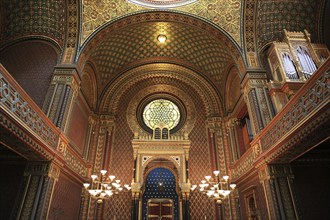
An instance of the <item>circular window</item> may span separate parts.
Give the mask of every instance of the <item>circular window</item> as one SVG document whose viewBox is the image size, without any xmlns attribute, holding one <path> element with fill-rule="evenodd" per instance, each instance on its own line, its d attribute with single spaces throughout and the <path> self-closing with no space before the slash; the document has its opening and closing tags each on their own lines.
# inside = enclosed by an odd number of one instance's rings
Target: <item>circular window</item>
<svg viewBox="0 0 330 220">
<path fill-rule="evenodd" d="M 153 129 L 158 128 L 167 128 L 171 130 L 177 126 L 179 124 L 180 120 L 180 111 L 177 105 L 175 104 L 171 101 L 164 99 L 157 99 L 148 103 L 144 108 L 142 118 L 143 116 L 143 121 L 147 127 L 148 127 L 153 130 Z"/>
</svg>

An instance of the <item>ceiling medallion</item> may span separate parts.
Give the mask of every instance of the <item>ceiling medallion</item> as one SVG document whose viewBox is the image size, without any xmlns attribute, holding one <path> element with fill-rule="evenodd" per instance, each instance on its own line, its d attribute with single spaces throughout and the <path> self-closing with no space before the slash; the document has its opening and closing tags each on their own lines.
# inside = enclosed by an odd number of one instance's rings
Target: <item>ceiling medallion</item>
<svg viewBox="0 0 330 220">
<path fill-rule="evenodd" d="M 129 2 L 142 6 L 152 8 L 161 8 L 165 9 L 166 8 L 172 8 L 187 5 L 195 2 L 198 0 L 128 0 Z"/>
</svg>

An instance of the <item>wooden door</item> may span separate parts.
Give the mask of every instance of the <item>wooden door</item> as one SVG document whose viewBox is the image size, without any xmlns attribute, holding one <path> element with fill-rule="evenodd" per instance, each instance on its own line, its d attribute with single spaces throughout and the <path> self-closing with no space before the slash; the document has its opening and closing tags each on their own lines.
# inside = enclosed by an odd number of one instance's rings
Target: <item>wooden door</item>
<svg viewBox="0 0 330 220">
<path fill-rule="evenodd" d="M 173 220 L 173 201 L 170 199 L 150 199 L 148 200 L 147 211 L 147 219 L 150 220 Z"/>
</svg>

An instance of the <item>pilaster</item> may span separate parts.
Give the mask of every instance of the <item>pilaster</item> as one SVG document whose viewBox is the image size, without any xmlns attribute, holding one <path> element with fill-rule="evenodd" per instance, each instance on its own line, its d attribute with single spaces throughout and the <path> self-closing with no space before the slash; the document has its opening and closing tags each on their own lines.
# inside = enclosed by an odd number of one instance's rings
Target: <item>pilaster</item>
<svg viewBox="0 0 330 220">
<path fill-rule="evenodd" d="M 102 169 L 108 170 L 110 165 L 110 161 L 112 145 L 112 139 L 115 123 L 115 116 L 103 115 L 98 116 L 94 115 L 89 117 L 89 128 L 91 135 L 89 145 L 90 153 L 89 151 L 90 165 L 90 174 L 100 173 Z M 84 204 L 83 210 L 82 219 L 93 219 L 102 216 L 102 211 L 104 204 L 96 204 L 95 200 L 91 199 L 88 193 L 83 194 Z"/>
<path fill-rule="evenodd" d="M 110 159 L 109 157 L 111 153 L 111 143 L 110 138 L 112 135 L 115 123 L 115 116 L 101 115 L 99 118 L 99 125 L 97 135 L 98 135 L 97 139 L 97 143 L 95 156 L 93 164 L 93 172 L 95 173 L 99 173 L 101 169 L 107 169 L 109 165 Z"/>
<path fill-rule="evenodd" d="M 222 117 L 211 117 L 207 119 L 207 125 L 209 132 L 210 153 L 212 159 L 212 154 L 214 157 L 214 161 L 210 162 L 213 163 L 213 170 L 219 170 L 222 175 L 226 174 L 231 175 L 229 168 L 230 164 L 230 157 L 229 150 L 225 151 L 225 139 L 223 133 L 225 127 L 225 123 Z M 232 208 L 233 204 L 232 204 L 230 199 L 224 200 L 223 204 L 219 207 L 219 211 L 218 216 L 222 216 L 226 219 L 236 219 L 236 212 L 234 212 Z"/>
<path fill-rule="evenodd" d="M 20 198 L 22 198 L 20 205 L 16 213 L 15 219 L 47 219 L 51 202 L 50 203 L 51 199 L 55 185 L 60 173 L 60 168 L 53 163 L 43 162 L 32 162 L 28 164 L 24 173 L 24 190 L 21 194 Z"/>
<path fill-rule="evenodd" d="M 77 96 L 80 86 L 80 79 L 76 69 L 71 67 L 70 68 L 64 67 L 57 67 L 54 72 L 51 84 L 48 90 L 46 100 L 43 107 L 43 110 L 50 120 L 65 133 L 66 133 L 67 124 L 72 108 L 73 103 Z"/>
<path fill-rule="evenodd" d="M 269 219 L 299 219 L 298 212 L 296 205 L 295 198 L 295 194 L 292 189 L 293 189 L 293 174 L 290 165 L 267 165 L 259 170 L 259 178 L 264 191 L 264 195 L 266 196 L 267 208 Z"/>
</svg>

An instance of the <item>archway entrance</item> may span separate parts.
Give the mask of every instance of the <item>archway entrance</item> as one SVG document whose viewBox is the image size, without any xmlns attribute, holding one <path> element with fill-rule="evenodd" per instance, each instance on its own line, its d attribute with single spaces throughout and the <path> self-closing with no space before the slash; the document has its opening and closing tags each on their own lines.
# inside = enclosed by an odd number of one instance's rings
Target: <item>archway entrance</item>
<svg viewBox="0 0 330 220">
<path fill-rule="evenodd" d="M 145 183 L 145 187 L 142 198 L 142 208 L 143 212 L 142 217 L 143 220 L 156 220 L 160 219 L 167 220 L 175 220 L 179 219 L 179 213 L 178 196 L 176 184 L 176 179 L 173 173 L 169 169 L 160 167 L 154 169 L 146 176 Z"/>
</svg>

